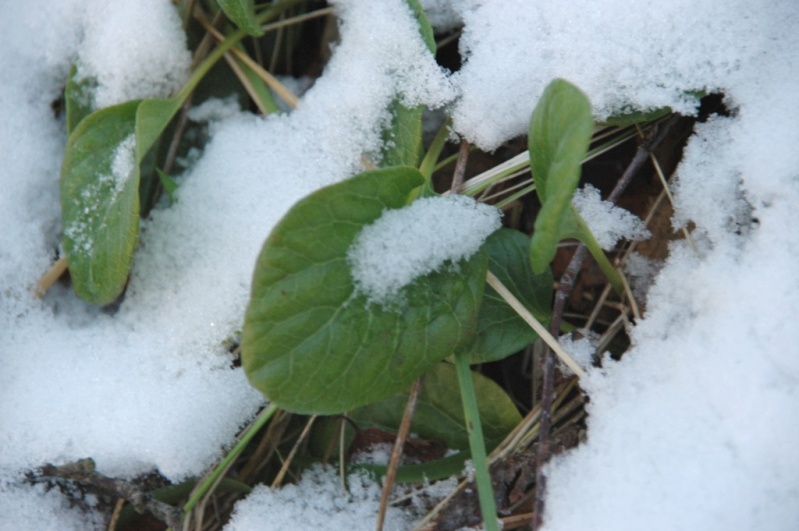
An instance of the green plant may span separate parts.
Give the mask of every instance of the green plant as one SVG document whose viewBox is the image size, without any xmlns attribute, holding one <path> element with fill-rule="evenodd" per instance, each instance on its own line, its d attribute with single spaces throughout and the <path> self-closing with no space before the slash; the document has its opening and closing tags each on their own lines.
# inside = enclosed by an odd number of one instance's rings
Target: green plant
<svg viewBox="0 0 799 531">
<path fill-rule="evenodd" d="M 123 290 L 131 270 L 134 249 L 138 241 L 142 168 L 145 160 L 177 112 L 219 59 L 250 32 L 298 1 L 286 0 L 275 5 L 255 18 L 246 3 L 222 2 L 224 10 L 234 13 L 237 23 L 245 24 L 247 28 L 236 31 L 222 41 L 194 71 L 185 86 L 172 98 L 135 100 L 100 109 L 93 109 L 87 95 L 92 80 L 76 81 L 74 66 L 66 89 L 68 139 L 60 179 L 64 249 L 74 291 L 83 299 L 96 305 L 105 305 L 114 301 Z"/>
<path fill-rule="evenodd" d="M 570 204 L 594 128 L 589 103 L 578 89 L 558 79 L 549 86 L 533 114 L 531 129 L 531 165 L 543 206 L 532 241 L 517 231 L 503 230 L 492 236 L 481 251 L 451 267 L 419 277 L 402 289 L 403 303 L 391 307 L 373 303 L 358 290 L 348 260 L 348 252 L 360 232 L 388 210 L 402 208 L 424 193 L 427 180 L 417 169 L 401 165 L 364 172 L 346 181 L 319 190 L 297 203 L 282 219 L 265 242 L 255 269 L 251 301 L 246 314 L 242 342 L 243 365 L 251 383 L 282 409 L 307 414 L 336 414 L 359 408 L 362 422 L 378 424 L 389 403 L 396 425 L 402 402 L 390 399 L 424 373 L 438 374 L 441 361 L 453 354 L 463 407 L 465 424 L 476 471 L 483 514 L 495 514 L 487 470 L 485 446 L 469 364 L 502 359 L 538 337 L 496 291 L 484 291 L 489 262 L 503 283 L 512 286 L 528 311 L 546 323 L 550 315 L 552 277 L 547 265 L 560 238 L 575 236 L 592 243 L 593 237 Z"/>
</svg>

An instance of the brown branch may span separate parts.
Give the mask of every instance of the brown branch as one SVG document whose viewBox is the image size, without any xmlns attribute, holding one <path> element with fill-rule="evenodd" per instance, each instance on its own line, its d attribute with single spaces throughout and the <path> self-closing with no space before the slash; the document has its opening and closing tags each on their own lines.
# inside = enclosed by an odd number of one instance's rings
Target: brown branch
<svg viewBox="0 0 799 531">
<path fill-rule="evenodd" d="M 464 139 L 461 142 L 457 160 L 453 175 L 450 191 L 453 194 L 458 194 L 462 189 L 466 167 L 468 160 L 470 148 L 469 142 Z"/>
<path fill-rule="evenodd" d="M 148 512 L 174 529 L 182 527 L 183 510 L 177 508 L 153 498 L 149 492 L 143 490 L 132 482 L 108 477 L 96 472 L 94 461 L 90 459 L 82 459 L 74 462 L 59 466 L 47 464 L 39 468 L 36 480 L 49 478 L 70 480 L 75 482 L 93 486 L 112 493 L 116 496 L 127 500 L 138 513 Z"/>
</svg>

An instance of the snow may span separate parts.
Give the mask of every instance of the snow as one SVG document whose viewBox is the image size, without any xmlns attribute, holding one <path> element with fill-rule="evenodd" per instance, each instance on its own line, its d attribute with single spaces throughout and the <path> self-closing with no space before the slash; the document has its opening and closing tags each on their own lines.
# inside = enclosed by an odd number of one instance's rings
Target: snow
<svg viewBox="0 0 799 531">
<path fill-rule="evenodd" d="M 81 531 L 93 528 L 100 529 L 103 523 L 100 518 L 82 512 L 78 509 L 69 506 L 68 500 L 55 489 L 47 489 L 44 485 L 30 486 L 23 486 L 0 482 L 0 531 L 36 530 L 41 531 Z"/>
<path fill-rule="evenodd" d="M 611 250 L 621 238 L 632 240 L 640 240 L 648 238 L 650 234 L 641 220 L 629 212 L 607 201 L 602 200 L 599 190 L 589 184 L 575 191 L 572 203 L 588 226 L 602 249 Z"/>
<path fill-rule="evenodd" d="M 80 76 L 95 79 L 94 104 L 105 105 L 139 97 L 165 96 L 185 79 L 189 57 L 175 8 L 166 0 L 116 4 L 105 0 L 37 2 L 8 3 L 0 23 L 4 54 L 0 54 L 0 147 L 4 162 L 0 205 L 0 409 L 0 526 L 5 529 L 98 529 L 103 523 L 72 508 L 57 491 L 22 485 L 19 474 L 37 466 L 91 456 L 102 473 L 127 477 L 155 469 L 174 480 L 203 473 L 263 402 L 238 369 L 233 369 L 224 345 L 240 327 L 253 264 L 265 236 L 291 204 L 317 188 L 343 179 L 362 169 L 361 156 L 377 157 L 387 105 L 397 93 L 408 103 L 450 108 L 454 131 L 487 150 L 525 131 L 536 100 L 552 77 L 569 79 L 589 95 L 599 120 L 617 111 L 668 106 L 687 114 L 695 113 L 695 90 L 722 91 L 731 113 L 698 125 L 677 171 L 675 228 L 692 220 L 697 250 L 676 242 L 647 296 L 647 312 L 633 330 L 634 347 L 618 363 L 607 359 L 584 382 L 590 397 L 587 442 L 550 464 L 545 529 L 793 529 L 799 519 L 799 416 L 799 361 L 794 313 L 799 304 L 799 211 L 799 109 L 794 102 L 799 79 L 799 8 L 793 0 L 770 2 L 702 0 L 664 2 L 621 0 L 533 3 L 522 0 L 436 1 L 441 28 L 462 24 L 463 69 L 449 76 L 433 62 L 401 1 L 338 1 L 341 40 L 323 74 L 289 115 L 261 120 L 223 105 L 208 110 L 210 142 L 194 167 L 179 177 L 178 202 L 146 219 L 126 299 L 115 314 L 86 306 L 58 285 L 42 302 L 30 296 L 35 281 L 51 264 L 59 236 L 58 175 L 65 141 L 64 122 L 54 118 L 49 104 L 58 96 L 72 61 L 78 60 Z M 238 506 L 232 529 L 260 528 L 280 494 L 262 487 Z M 322 492 L 346 514 L 365 514 L 329 489 L 321 471 L 303 487 Z M 373 487 L 364 486 L 356 505 L 373 503 Z M 363 519 L 372 527 L 374 508 Z"/>
<path fill-rule="evenodd" d="M 266 531 L 292 529 L 300 531 L 316 531 L 323 529 L 371 530 L 378 511 L 382 487 L 363 473 L 354 473 L 347 476 L 347 490 L 343 488 L 337 472 L 334 468 L 316 465 L 303 473 L 299 483 L 272 490 L 265 486 L 259 486 L 244 500 L 237 503 L 230 523 L 224 527 L 224 531 L 248 531 L 258 529 Z M 396 508 L 388 507 L 384 529 L 394 531 L 409 529 L 413 521 L 413 516 Z"/>
<path fill-rule="evenodd" d="M 365 294 L 370 302 L 384 304 L 395 300 L 399 296 L 401 289 L 417 278 L 439 270 L 447 264 L 451 265 L 461 260 L 470 258 L 482 245 L 487 237 L 501 226 L 500 211 L 491 206 L 480 203 L 466 196 L 451 195 L 439 197 L 422 198 L 401 209 L 385 210 L 377 220 L 362 229 L 348 251 L 348 257 L 357 293 Z"/>
<path fill-rule="evenodd" d="M 135 3 L 120 3 L 109 0 L 97 0 L 76 8 L 86 10 L 83 40 L 77 50 L 77 80 L 88 80 L 97 86 L 93 90 L 94 108 L 101 108 L 139 98 L 167 97 L 187 79 L 191 60 L 181 22 L 176 10 L 167 2 L 160 0 L 142 0 Z"/>
</svg>

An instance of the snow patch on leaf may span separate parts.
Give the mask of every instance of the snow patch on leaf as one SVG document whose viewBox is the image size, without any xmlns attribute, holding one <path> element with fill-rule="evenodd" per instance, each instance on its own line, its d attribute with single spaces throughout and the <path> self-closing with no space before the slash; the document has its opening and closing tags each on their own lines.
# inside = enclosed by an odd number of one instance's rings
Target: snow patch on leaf
<svg viewBox="0 0 799 531">
<path fill-rule="evenodd" d="M 397 297 L 402 288 L 422 276 L 439 270 L 446 264 L 469 258 L 478 250 L 488 236 L 501 226 L 500 213 L 497 209 L 464 196 L 421 198 L 405 208 L 385 211 L 374 223 L 364 228 L 348 251 L 348 258 L 357 292 L 365 294 L 371 302 L 382 304 L 390 302 Z"/>
</svg>

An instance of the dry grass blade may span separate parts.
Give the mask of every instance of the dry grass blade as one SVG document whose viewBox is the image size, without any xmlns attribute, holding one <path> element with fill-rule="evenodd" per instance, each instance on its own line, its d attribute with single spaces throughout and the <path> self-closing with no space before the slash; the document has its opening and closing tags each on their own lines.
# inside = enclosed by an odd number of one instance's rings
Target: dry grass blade
<svg viewBox="0 0 799 531">
<path fill-rule="evenodd" d="M 300 435 L 289 454 L 283 463 L 280 470 L 273 481 L 270 487 L 275 488 L 281 485 L 284 478 L 300 447 L 307 437 L 315 420 L 317 419 L 318 415 L 312 415 L 309 419 Z"/>
<path fill-rule="evenodd" d="M 494 274 L 489 271 L 487 273 L 487 282 L 517 313 L 547 344 L 555 353 L 577 376 L 581 378 L 585 377 L 585 372 L 580 366 L 560 344 L 557 340 L 521 303 L 504 285 Z"/>
<path fill-rule="evenodd" d="M 68 266 L 66 257 L 61 257 L 53 264 L 37 282 L 34 292 L 36 296 L 40 298 L 43 297 L 52 286 L 63 274 L 67 269 Z"/>
<path fill-rule="evenodd" d="M 234 47 L 226 55 L 231 53 L 252 69 L 276 95 L 286 102 L 290 107 L 295 108 L 298 102 L 298 98 L 274 76 L 251 58 L 244 52 Z M 225 40 L 225 36 L 220 31 L 215 28 L 202 16 L 198 14 L 196 18 L 208 33 L 212 35 L 220 42 Z"/>
<path fill-rule="evenodd" d="M 424 375 L 415 380 L 410 390 L 408 399 L 387 468 L 382 491 L 376 526 L 376 531 L 382 531 L 389 498 L 400 462 L 404 444 L 407 439 L 420 392 L 424 381 Z"/>
</svg>

